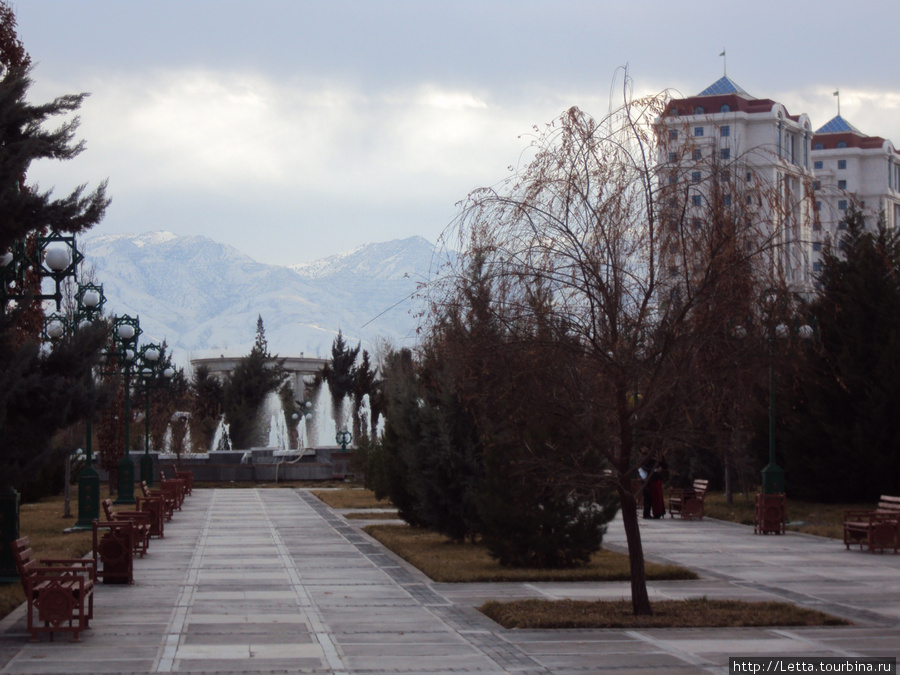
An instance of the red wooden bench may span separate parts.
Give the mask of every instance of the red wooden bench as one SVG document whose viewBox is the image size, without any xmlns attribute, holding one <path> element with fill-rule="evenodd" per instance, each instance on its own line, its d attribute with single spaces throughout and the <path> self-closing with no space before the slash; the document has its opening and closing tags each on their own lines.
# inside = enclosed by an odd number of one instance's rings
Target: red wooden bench
<svg viewBox="0 0 900 675">
<path fill-rule="evenodd" d="M 105 514 L 108 521 L 112 522 L 121 521 L 127 521 L 131 522 L 133 531 L 132 542 L 133 552 L 139 554 L 142 558 L 149 548 L 151 524 L 152 518 L 150 513 L 142 511 L 114 511 L 111 499 L 106 499 L 101 502 Z"/>
<path fill-rule="evenodd" d="M 169 492 L 159 489 L 152 489 L 148 487 L 146 481 L 140 481 L 139 485 L 141 490 L 142 496 L 147 499 L 156 498 L 161 499 L 163 515 L 166 521 L 171 521 L 175 507 L 175 497 Z"/>
<path fill-rule="evenodd" d="M 851 544 L 859 544 L 861 550 L 865 544 L 873 554 L 877 550 L 893 549 L 895 555 L 900 549 L 900 497 L 882 495 L 875 510 L 866 510 L 856 509 L 846 510 L 844 514 L 844 542 L 848 551 Z"/>
<path fill-rule="evenodd" d="M 52 641 L 54 632 L 73 632 L 73 641 L 79 641 L 79 633 L 89 628 L 89 621 L 93 616 L 93 593 L 96 576 L 93 561 L 89 559 L 47 559 L 35 560 L 27 536 L 12 542 L 13 552 L 21 582 L 25 591 L 27 606 L 27 628 L 31 634 L 31 641 L 37 641 L 37 632 L 49 632 Z"/>
<path fill-rule="evenodd" d="M 174 499 L 174 508 L 180 511 L 185 497 L 185 484 L 184 480 L 175 478 L 171 479 L 167 479 L 164 472 L 160 469 L 160 488 Z"/>
<path fill-rule="evenodd" d="M 129 520 L 101 522 L 95 520 L 93 524 L 93 556 L 97 577 L 101 578 L 104 584 L 124 584 L 133 583 L 133 556 L 134 548 L 133 541 L 134 533 L 133 522 Z"/>
<path fill-rule="evenodd" d="M 695 479 L 691 488 L 682 489 L 678 488 L 674 488 L 670 491 L 669 502 L 669 514 L 671 519 L 675 513 L 679 513 L 682 518 L 691 519 L 695 518 L 703 520 L 704 512 L 704 502 L 709 480 L 701 479 Z"/>
<path fill-rule="evenodd" d="M 148 496 L 143 494 L 136 497 L 137 510 L 143 512 L 150 514 L 150 526 L 151 524 L 150 537 L 164 538 L 164 526 L 166 518 L 166 506 L 164 497 L 153 495 Z"/>
<path fill-rule="evenodd" d="M 191 470 L 185 470 L 173 469 L 176 479 L 184 480 L 184 490 L 186 495 L 191 495 L 193 488 L 193 475 Z"/>
</svg>

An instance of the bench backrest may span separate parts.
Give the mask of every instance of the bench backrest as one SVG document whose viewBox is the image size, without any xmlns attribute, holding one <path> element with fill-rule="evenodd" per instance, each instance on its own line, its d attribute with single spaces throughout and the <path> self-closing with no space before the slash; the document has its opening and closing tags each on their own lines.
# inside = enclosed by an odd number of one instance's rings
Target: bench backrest
<svg viewBox="0 0 900 675">
<path fill-rule="evenodd" d="M 110 521 L 114 520 L 114 512 L 112 507 L 112 503 L 110 499 L 104 499 L 101 503 L 107 520 Z"/>
<path fill-rule="evenodd" d="M 696 479 L 693 483 L 693 492 L 698 495 L 705 496 L 707 489 L 709 480 L 703 479 Z"/>
<path fill-rule="evenodd" d="M 33 554 L 28 537 L 24 537 L 12 542 L 13 555 L 15 559 L 17 569 L 21 580 L 24 586 L 28 587 L 29 579 L 33 574 L 33 569 L 38 566 L 38 562 L 32 558 Z"/>
<path fill-rule="evenodd" d="M 900 497 L 886 495 L 882 495 L 880 498 L 876 511 L 883 512 L 900 515 Z"/>
</svg>

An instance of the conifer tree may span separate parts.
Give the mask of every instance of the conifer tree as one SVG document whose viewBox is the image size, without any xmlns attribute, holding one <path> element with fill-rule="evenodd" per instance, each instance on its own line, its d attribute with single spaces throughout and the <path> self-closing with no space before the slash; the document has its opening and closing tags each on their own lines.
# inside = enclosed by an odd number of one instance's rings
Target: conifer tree
<svg viewBox="0 0 900 675">
<path fill-rule="evenodd" d="M 0 466 L 0 490 L 7 485 L 16 486 L 25 472 L 30 474 L 54 457 L 50 443 L 55 432 L 93 413 L 105 400 L 105 392 L 96 387 L 90 371 L 98 360 L 103 341 L 102 329 L 80 331 L 43 350 L 37 342 L 42 318 L 41 303 L 22 300 L 16 306 L 9 302 L 0 308 Z M 90 193 L 82 187 L 56 199 L 50 190 L 44 192 L 27 183 L 26 175 L 31 162 L 41 159 L 68 160 L 80 154 L 85 144 L 74 140 L 79 118 L 75 117 L 51 130 L 44 126 L 52 117 L 76 112 L 87 94 L 66 95 L 44 104 L 32 104 L 26 99 L 30 85 L 30 59 L 16 33 L 15 13 L 7 2 L 0 2 L 0 256 L 8 252 L 16 241 L 34 242 L 35 237 L 48 231 L 76 234 L 100 222 L 108 204 L 105 182 Z M 38 280 L 30 277 L 24 285 L 3 275 L 0 282 L 19 295 L 35 289 Z"/>
<path fill-rule="evenodd" d="M 873 501 L 883 493 L 896 494 L 900 472 L 900 419 L 895 412 L 900 390 L 900 231 L 886 228 L 882 217 L 872 229 L 866 229 L 863 212 L 854 203 L 845 215 L 846 230 L 835 246 L 826 247 L 820 279 L 821 292 L 808 309 L 816 335 L 806 348 L 793 400 L 785 398 L 782 443 L 789 495 L 821 501 Z"/>
<path fill-rule="evenodd" d="M 192 437 L 195 441 L 196 447 L 217 450 L 210 446 L 223 409 L 223 384 L 218 378 L 210 374 L 208 367 L 201 365 L 195 370 L 190 385 L 190 407 L 192 415 Z"/>
<path fill-rule="evenodd" d="M 267 395 L 278 390 L 285 378 L 284 362 L 271 355 L 268 350 L 263 322 L 261 316 L 258 318 L 255 342 L 249 354 L 240 361 L 225 382 L 223 394 L 223 407 L 229 424 L 232 443 L 235 448 L 247 449 L 262 442 L 260 411 Z"/>
</svg>

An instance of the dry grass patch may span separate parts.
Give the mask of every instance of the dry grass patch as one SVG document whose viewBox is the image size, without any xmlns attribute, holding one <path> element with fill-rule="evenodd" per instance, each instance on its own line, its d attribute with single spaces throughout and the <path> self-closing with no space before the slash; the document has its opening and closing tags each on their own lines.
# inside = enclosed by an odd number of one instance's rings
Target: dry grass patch
<svg viewBox="0 0 900 675">
<path fill-rule="evenodd" d="M 725 600 L 709 600 L 704 597 L 679 601 L 674 600 L 658 601 L 652 604 L 654 614 L 650 616 L 637 616 L 633 614 L 630 600 L 608 601 L 545 600 L 537 599 L 486 603 L 479 608 L 482 613 L 506 628 L 543 629 L 604 628 L 725 627 L 800 626 L 821 626 L 852 625 L 849 621 L 819 612 L 780 602 L 749 602 Z"/>
<path fill-rule="evenodd" d="M 333 509 L 362 509 L 373 508 L 390 509 L 394 505 L 388 500 L 378 500 L 371 490 L 360 488 L 347 488 L 349 489 L 326 490 L 313 490 L 311 493 Z"/>
<path fill-rule="evenodd" d="M 595 554 L 588 565 L 575 569 L 553 570 L 506 568 L 490 557 L 485 547 L 478 543 L 458 543 L 449 541 L 443 536 L 430 531 L 405 525 L 382 524 L 366 526 L 365 531 L 395 553 L 418 568 L 433 580 L 439 582 L 566 581 L 578 582 L 591 581 L 626 581 L 630 579 L 628 556 L 603 550 Z M 697 579 L 696 574 L 690 570 L 673 565 L 660 565 L 648 562 L 646 566 L 647 578 L 652 580 Z"/>
<path fill-rule="evenodd" d="M 359 512 L 353 512 L 342 514 L 344 518 L 351 519 L 374 520 L 394 520 L 399 517 L 397 511 L 361 511 Z"/>
<path fill-rule="evenodd" d="M 24 504 L 20 505 L 20 537 L 28 536 L 35 556 L 39 559 L 62 558 L 81 558 L 92 550 L 92 535 L 90 531 L 68 534 L 64 534 L 63 530 L 74 525 L 77 518 L 63 519 L 63 496 L 44 499 L 37 503 Z M 26 600 L 20 582 L 10 584 L 0 584 L 0 617 L 4 617 Z M 73 498 L 71 506 L 73 513 L 77 511 L 77 500 Z"/>
</svg>

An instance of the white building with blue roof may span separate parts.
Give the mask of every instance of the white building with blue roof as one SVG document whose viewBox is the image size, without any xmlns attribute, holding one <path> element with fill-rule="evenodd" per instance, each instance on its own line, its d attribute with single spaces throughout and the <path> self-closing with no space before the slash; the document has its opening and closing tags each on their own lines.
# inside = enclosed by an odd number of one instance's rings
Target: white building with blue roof
<svg viewBox="0 0 900 675">
<path fill-rule="evenodd" d="M 773 262 L 788 283 L 801 291 L 811 285 L 810 245 L 814 220 L 812 193 L 813 171 L 811 156 L 812 128 L 807 114 L 791 115 L 783 105 L 770 99 L 756 99 L 726 76 L 694 96 L 670 100 L 660 120 L 666 135 L 660 160 L 671 168 L 666 179 L 687 196 L 688 217 L 701 227 L 705 211 L 709 211 L 714 196 L 728 207 L 734 200 L 756 202 L 763 208 L 753 214 L 762 222 L 761 235 L 773 245 Z"/>
<path fill-rule="evenodd" d="M 821 251 L 826 242 L 834 242 L 846 225 L 844 217 L 851 203 L 855 201 L 865 214 L 867 227 L 874 227 L 880 214 L 884 213 L 885 223 L 890 228 L 900 227 L 900 154 L 889 140 L 864 134 L 838 114 L 814 133 L 811 154 L 813 162 L 816 217 L 812 247 L 812 263 L 815 271 L 821 268 Z"/>
</svg>

